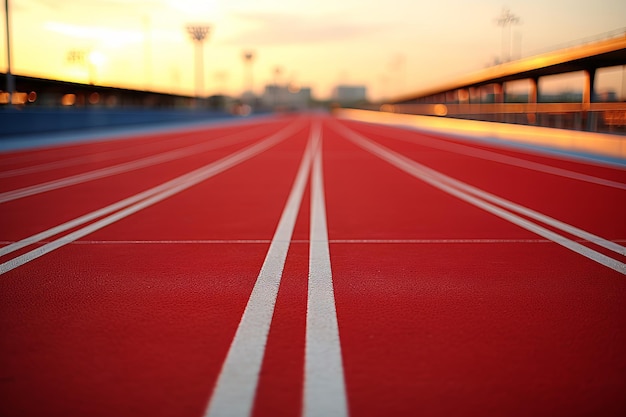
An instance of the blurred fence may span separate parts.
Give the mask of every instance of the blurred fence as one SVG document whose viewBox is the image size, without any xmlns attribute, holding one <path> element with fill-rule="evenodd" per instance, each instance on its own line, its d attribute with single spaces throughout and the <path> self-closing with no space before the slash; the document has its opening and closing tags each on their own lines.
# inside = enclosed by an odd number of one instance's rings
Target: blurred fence
<svg viewBox="0 0 626 417">
<path fill-rule="evenodd" d="M 405 114 L 439 116 L 482 121 L 510 123 L 563 129 L 582 130 L 605 133 L 620 134 L 626 134 L 626 103 L 622 102 L 615 103 L 511 103 L 477 104 L 398 104 L 383 106 L 382 111 Z"/>
<path fill-rule="evenodd" d="M 123 109 L 93 108 L 16 108 L 6 107 L 0 109 L 0 137 L 16 136 L 63 131 L 69 131 L 90 130 L 100 128 L 185 122 L 223 119 L 233 117 L 226 112 L 186 109 L 182 110 L 170 109 L 138 109 L 127 108 Z"/>
<path fill-rule="evenodd" d="M 334 114 L 338 117 L 353 120 L 407 127 L 421 131 L 451 137 L 480 141 L 507 146 L 526 146 L 537 147 L 547 150 L 577 154 L 587 157 L 593 156 L 622 165 L 626 165 L 626 136 L 593 132 L 559 129 L 508 123 L 497 123 L 448 117 L 429 116 L 368 110 L 350 109 L 335 109 Z"/>
</svg>

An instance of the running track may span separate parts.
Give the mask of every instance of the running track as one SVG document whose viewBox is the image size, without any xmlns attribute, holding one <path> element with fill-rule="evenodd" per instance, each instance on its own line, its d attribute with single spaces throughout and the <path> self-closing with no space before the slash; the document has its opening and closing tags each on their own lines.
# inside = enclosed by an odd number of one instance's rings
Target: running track
<svg viewBox="0 0 626 417">
<path fill-rule="evenodd" d="M 290 115 L 242 124 L 0 153 L 1 266 L 0 289 L 0 416 L 539 416 L 626 415 L 626 173 L 624 169 L 468 143 L 385 126 L 337 120 L 325 115 Z"/>
</svg>

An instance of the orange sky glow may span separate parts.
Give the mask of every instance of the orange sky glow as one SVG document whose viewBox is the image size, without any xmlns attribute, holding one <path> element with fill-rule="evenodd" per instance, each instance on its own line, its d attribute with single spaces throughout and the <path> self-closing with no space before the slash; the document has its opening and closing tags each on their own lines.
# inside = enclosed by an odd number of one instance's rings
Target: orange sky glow
<svg viewBox="0 0 626 417">
<path fill-rule="evenodd" d="M 626 26 L 626 3 L 622 0 L 553 0 L 468 1 L 462 0 L 415 1 L 411 0 L 227 0 L 10 0 L 12 39 L 12 71 L 17 74 L 120 87 L 194 95 L 194 46 L 184 28 L 189 23 L 209 24 L 212 28 L 204 47 L 204 95 L 220 94 L 239 95 L 250 83 L 243 57 L 245 51 L 254 51 L 252 70 L 253 90 L 259 95 L 266 84 L 274 82 L 312 87 L 315 98 L 328 98 L 336 84 L 367 85 L 370 99 L 387 98 L 422 89 L 492 64 L 506 51 L 515 57 L 528 55 Z M 495 23 L 503 7 L 507 7 L 522 20 L 512 27 L 511 36 Z M 4 13 L 2 9 L 0 71 L 5 72 L 7 67 Z"/>
</svg>

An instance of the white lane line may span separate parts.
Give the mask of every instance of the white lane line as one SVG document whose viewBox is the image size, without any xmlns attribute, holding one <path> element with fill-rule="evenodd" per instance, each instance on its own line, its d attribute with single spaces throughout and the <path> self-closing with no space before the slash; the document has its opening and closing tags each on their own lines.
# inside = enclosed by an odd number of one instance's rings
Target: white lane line
<svg viewBox="0 0 626 417">
<path fill-rule="evenodd" d="M 623 253 L 623 247 L 614 243 L 538 213 L 524 207 L 500 198 L 459 181 L 424 166 L 404 156 L 370 140 L 338 124 L 338 129 L 343 135 L 354 143 L 411 175 L 465 201 L 521 227 L 537 234 L 614 270 L 626 275 L 626 264 L 578 243 L 504 209 L 488 202 L 496 203 L 513 210 L 519 210 L 520 213 L 544 222 L 567 232 L 612 250 L 618 245 L 619 253 Z M 586 237 L 591 235 L 592 239 Z"/>
<path fill-rule="evenodd" d="M 329 243 L 338 244 L 510 244 L 521 243 L 526 244 L 549 243 L 554 243 L 550 240 L 546 239 L 329 239 Z M 161 244 L 166 245 L 188 245 L 253 244 L 266 244 L 271 243 L 271 239 L 217 239 L 213 240 L 205 239 L 199 240 L 79 240 L 71 242 L 72 245 L 157 245 Z M 311 242 L 307 239 L 292 239 L 290 244 L 307 244 Z M 15 243 L 14 241 L 0 241 L 0 245 L 7 245 Z M 614 239 L 613 242 L 618 243 L 626 243 L 626 239 Z M 575 242 L 582 243 L 592 243 L 578 238 Z M 38 241 L 42 244 L 50 243 L 50 241 Z"/>
<path fill-rule="evenodd" d="M 626 255 L 626 247 L 623 246 L 574 226 L 510 201 L 460 181 L 413 161 L 413 165 L 417 167 L 424 172 L 435 177 L 444 182 L 473 195 L 517 213 L 528 217 L 590 242 L 624 256 Z"/>
<path fill-rule="evenodd" d="M 5 178 L 68 167 L 87 164 L 91 158 L 96 157 L 98 161 L 104 161 L 125 155 L 137 148 L 144 149 L 146 144 L 132 144 L 125 148 L 99 152 L 94 154 L 88 154 L 70 158 L 62 159 L 25 167 L 8 170 L 0 172 L 0 178 Z M 192 136 L 206 135 L 212 132 L 208 131 L 203 131 L 191 132 L 185 131 L 177 135 L 172 136 L 156 142 L 151 142 L 150 145 L 155 145 L 168 144 Z M 251 127 L 250 130 L 213 138 L 210 140 L 223 140 L 230 137 L 234 137 L 245 133 L 249 135 L 260 129 L 259 127 Z"/>
<path fill-rule="evenodd" d="M 319 128 L 314 124 L 299 169 L 265 259 L 220 372 L 217 382 L 205 413 L 205 417 L 246 417 L 251 415 L 266 344 L 286 257 L 307 182 L 312 160 L 312 152 L 319 139 Z"/>
<path fill-rule="evenodd" d="M 151 196 L 168 189 L 180 183 L 192 180 L 198 176 L 200 176 L 216 162 L 214 162 L 147 190 L 72 220 L 18 241 L 0 249 L 0 257 L 63 232 L 91 221 L 131 205 Z M 286 127 L 278 132 L 255 144 L 243 149 L 242 152 L 249 149 L 254 151 L 257 147 L 263 148 L 272 146 L 295 132 L 300 126 L 295 123 Z"/>
<path fill-rule="evenodd" d="M 46 171 L 74 166 L 78 165 L 82 165 L 90 163 L 90 159 L 95 158 L 99 161 L 103 162 L 117 157 L 126 156 L 130 152 L 136 148 L 142 148 L 146 145 L 135 145 L 125 148 L 108 151 L 99 152 L 94 154 L 86 154 L 75 157 L 51 161 L 21 168 L 17 168 L 0 172 L 0 178 L 5 178 Z M 188 134 L 177 137 L 173 137 L 166 140 L 157 142 L 159 144 L 181 138 L 190 135 Z"/>
<path fill-rule="evenodd" d="M 142 193 L 86 215 L 28 238 L 9 246 L 0 249 L 0 255 L 7 254 L 7 248 L 12 247 L 11 251 L 35 242 L 37 237 L 45 236 L 49 237 L 90 221 L 102 216 L 104 212 L 109 213 L 119 209 L 121 210 L 51 242 L 0 264 L 0 275 L 5 273 L 104 227 L 178 193 L 249 159 L 268 149 L 288 137 L 300 128 L 301 124 L 293 124 L 288 127 L 267 138 L 197 170 Z"/>
<path fill-rule="evenodd" d="M 557 228 L 565 232 L 586 240 L 624 256 L 626 256 L 626 247 L 614 243 L 608 240 L 576 227 L 560 221 L 548 216 L 496 196 L 485 191 L 461 182 L 423 165 L 413 161 L 417 165 L 424 170 L 438 176 L 452 185 L 463 189 L 467 192 L 516 212 Z M 586 181 L 611 186 L 615 188 L 626 189 L 626 184 L 614 182 L 610 185 L 601 181 L 592 181 L 587 179 Z M 361 136 L 357 132 L 349 131 L 352 133 Z M 344 129 L 348 132 L 347 128 L 340 126 Z M 574 176 L 569 177 L 574 179 Z"/>
<path fill-rule="evenodd" d="M 492 161 L 559 176 L 609 187 L 626 190 L 626 184 L 621 182 L 605 179 L 561 168 L 551 166 L 519 158 L 461 144 L 449 142 L 439 139 L 422 137 L 418 140 L 411 140 L 395 137 L 388 134 L 382 134 L 386 137 L 410 143 L 429 147 L 481 159 Z"/>
<path fill-rule="evenodd" d="M 330 239 L 328 243 L 349 244 L 429 244 L 510 244 L 521 243 L 525 244 L 546 243 L 551 243 L 552 241 L 545 239 L 492 239 L 480 238 L 478 239 Z M 626 243 L 626 239 L 613 239 L 612 242 L 619 243 Z M 577 239 L 576 242 L 581 243 L 593 243 L 582 239 Z M 298 242 L 296 239 L 292 243 Z"/>
<path fill-rule="evenodd" d="M 18 189 L 0 193 L 0 203 L 3 203 L 25 197 L 98 179 L 159 164 L 204 152 L 217 149 L 244 141 L 248 141 L 250 133 L 246 131 L 233 134 L 208 142 L 204 142 L 181 148 L 172 150 L 131 161 L 78 174 Z"/>
<path fill-rule="evenodd" d="M 430 244 L 494 244 L 517 243 L 551 243 L 551 241 L 546 239 L 340 239 L 329 240 L 330 243 L 347 244 Z"/>
<path fill-rule="evenodd" d="M 327 227 L 323 178 L 321 143 L 315 155 L 311 181 L 311 214 L 308 293 L 306 327 L 304 392 L 303 399 L 303 413 L 304 417 L 348 416 L 348 410 L 341 349 L 333 286 Z"/>
<path fill-rule="evenodd" d="M 93 245 L 108 244 L 128 244 L 132 245 L 137 244 L 145 244 L 149 245 L 156 244 L 201 244 L 217 245 L 222 244 L 266 244 L 272 241 L 268 239 L 227 239 L 221 240 L 217 239 L 215 240 L 133 240 L 111 241 L 87 241 L 85 240 L 73 242 L 75 244 Z"/>
<path fill-rule="evenodd" d="M 0 178 L 6 178 L 56 169 L 85 164 L 89 162 L 84 155 L 83 156 L 54 161 L 26 167 L 22 168 L 18 168 L 1 172 L 0 173 Z M 115 151 L 115 156 L 119 155 L 120 156 L 127 155 L 127 152 Z M 102 152 L 103 155 L 106 152 Z"/>
<path fill-rule="evenodd" d="M 373 151 L 380 152 L 389 158 L 396 161 L 401 164 L 418 168 L 424 172 L 466 192 L 515 212 L 556 228 L 560 230 L 600 246 L 624 256 L 626 256 L 626 247 L 581 229 L 520 205 L 494 195 L 478 188 L 455 179 L 423 165 L 389 149 L 375 143 L 361 135 L 344 128 L 347 135 L 353 135 L 352 138 L 356 140 L 363 139 L 363 146 L 370 148 Z"/>
</svg>

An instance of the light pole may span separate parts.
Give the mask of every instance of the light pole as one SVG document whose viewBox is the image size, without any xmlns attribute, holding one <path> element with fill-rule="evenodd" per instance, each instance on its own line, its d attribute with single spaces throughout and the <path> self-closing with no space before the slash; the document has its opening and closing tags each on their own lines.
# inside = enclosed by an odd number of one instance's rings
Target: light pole
<svg viewBox="0 0 626 417">
<path fill-rule="evenodd" d="M 7 62 L 7 76 L 6 80 L 7 86 L 6 85 L 8 96 L 8 104 L 11 105 L 12 103 L 12 98 L 15 88 L 15 81 L 12 72 L 11 63 L 11 59 L 10 22 L 9 4 L 9 0 L 5 0 L 5 16 L 6 38 Z"/>
<path fill-rule="evenodd" d="M 210 30 L 210 26 L 206 25 L 187 25 L 186 28 L 192 40 L 195 44 L 195 60 L 196 72 L 195 76 L 196 80 L 195 82 L 196 86 L 196 96 L 199 97 L 203 94 L 204 87 L 203 83 L 204 79 L 203 56 L 203 44 Z"/>
<path fill-rule="evenodd" d="M 253 51 L 249 50 L 244 52 L 243 56 L 245 64 L 246 64 L 247 72 L 246 86 L 245 87 L 250 94 L 253 94 L 253 72 L 252 67 L 255 56 Z"/>
<path fill-rule="evenodd" d="M 511 60 L 512 56 L 512 30 L 511 26 L 514 24 L 518 24 L 520 21 L 519 17 L 515 16 L 508 8 L 503 8 L 501 15 L 496 20 L 497 25 L 502 27 L 502 61 L 507 62 Z M 506 56 L 506 46 L 505 29 L 508 25 L 509 31 L 509 39 L 508 56 Z"/>
</svg>

